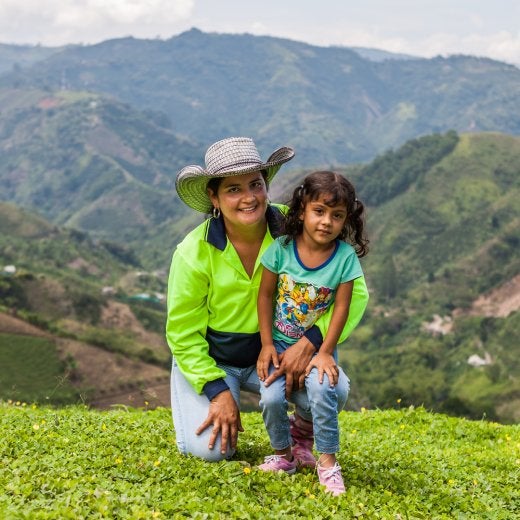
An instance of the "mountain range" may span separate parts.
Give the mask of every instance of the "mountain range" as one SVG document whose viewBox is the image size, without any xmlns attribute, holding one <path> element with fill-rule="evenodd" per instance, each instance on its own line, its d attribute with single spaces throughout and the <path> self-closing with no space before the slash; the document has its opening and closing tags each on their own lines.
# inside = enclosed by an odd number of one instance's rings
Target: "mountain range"
<svg viewBox="0 0 520 520">
<path fill-rule="evenodd" d="M 163 337 L 164 303 L 149 295 L 163 295 L 172 250 L 186 232 L 204 218 L 181 203 L 172 188 L 176 172 L 185 164 L 203 164 L 205 147 L 217 138 L 240 134 L 254 137 L 264 157 L 283 143 L 296 147 L 296 158 L 281 169 L 270 190 L 273 201 L 284 201 L 306 172 L 319 167 L 333 168 L 352 179 L 367 207 L 371 252 L 363 262 L 372 297 L 367 316 L 339 354 L 353 381 L 351 407 L 423 404 L 436 410 L 474 417 L 486 416 L 508 422 L 520 420 L 519 313 L 519 259 L 520 69 L 491 60 L 464 56 L 430 59 L 367 57 L 355 49 L 315 47 L 279 38 L 210 34 L 193 30 L 166 41 L 127 38 L 94 45 L 56 48 L 0 46 L 0 226 L 0 265 L 16 266 L 16 273 L 6 272 L 0 280 L 0 312 L 40 328 L 58 345 L 66 367 L 80 370 L 75 383 L 84 390 L 90 377 L 84 370 L 94 347 L 110 353 L 116 368 L 120 357 L 154 365 L 164 379 L 169 356 Z M 63 344 L 63 338 L 86 345 Z"/>
<path fill-rule="evenodd" d="M 488 59 L 466 56 L 426 59 L 389 59 L 375 61 L 359 51 L 343 47 L 320 47 L 280 38 L 206 33 L 193 29 L 167 40 L 139 40 L 131 37 L 106 41 L 95 45 L 61 47 L 50 53 L 34 47 L 35 56 L 28 57 L 26 48 L 18 63 L 9 55 L 12 68 L 0 75 L 0 88 L 36 88 L 54 92 L 58 90 L 87 91 L 111 96 L 142 110 L 151 110 L 166 115 L 174 133 L 192 139 L 201 151 L 217 139 L 233 135 L 252 135 L 265 153 L 282 145 L 291 145 L 297 149 L 296 165 L 318 166 L 366 161 L 378 154 L 417 136 L 453 129 L 460 132 L 497 131 L 515 135 L 520 133 L 520 70 L 514 66 Z M 10 48 L 0 48 L 0 60 Z"/>
</svg>

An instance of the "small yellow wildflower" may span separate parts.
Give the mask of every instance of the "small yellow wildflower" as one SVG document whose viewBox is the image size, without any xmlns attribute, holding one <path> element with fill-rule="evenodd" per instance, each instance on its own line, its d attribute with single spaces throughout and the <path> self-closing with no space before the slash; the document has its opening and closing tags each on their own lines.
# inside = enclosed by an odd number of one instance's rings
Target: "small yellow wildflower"
<svg viewBox="0 0 520 520">
<path fill-rule="evenodd" d="M 478 485 L 478 482 L 475 478 L 473 481 L 473 485 L 476 486 Z"/>
<path fill-rule="evenodd" d="M 400 427 L 400 429 L 405 429 L 405 425 L 403 424 L 401 424 Z"/>
<path fill-rule="evenodd" d="M 453 485 L 455 482 L 455 480 L 451 479 L 449 479 L 448 482 L 449 485 Z"/>
<path fill-rule="evenodd" d="M 509 441 L 511 440 L 511 436 L 510 435 L 506 435 L 506 441 L 510 442 Z"/>
<path fill-rule="evenodd" d="M 160 515 L 161 514 L 160 511 L 153 511 L 152 514 L 152 518 L 158 518 Z"/>
<path fill-rule="evenodd" d="M 398 398 L 396 401 L 398 404 L 401 403 L 401 398 Z"/>
<path fill-rule="evenodd" d="M 153 463 L 155 467 L 158 467 L 161 463 L 161 461 L 159 460 L 157 460 Z"/>
<path fill-rule="evenodd" d="M 251 473 L 251 469 L 248 467 L 244 467 L 243 471 L 245 475 L 246 474 L 247 475 Z"/>
<path fill-rule="evenodd" d="M 104 423 L 103 422 L 101 427 L 104 432 L 107 428 L 106 424 Z"/>
<path fill-rule="evenodd" d="M 148 406 L 149 404 L 149 402 L 148 401 L 144 401 L 145 406 Z"/>
<path fill-rule="evenodd" d="M 366 408 L 365 407 L 361 407 L 361 413 L 365 413 L 366 412 Z"/>
<path fill-rule="evenodd" d="M 115 460 L 116 465 L 117 464 L 121 464 L 123 461 L 121 457 L 117 457 Z"/>
<path fill-rule="evenodd" d="M 38 430 L 40 427 L 40 425 L 36 423 L 34 425 L 33 423 L 33 428 L 34 430 Z"/>
</svg>

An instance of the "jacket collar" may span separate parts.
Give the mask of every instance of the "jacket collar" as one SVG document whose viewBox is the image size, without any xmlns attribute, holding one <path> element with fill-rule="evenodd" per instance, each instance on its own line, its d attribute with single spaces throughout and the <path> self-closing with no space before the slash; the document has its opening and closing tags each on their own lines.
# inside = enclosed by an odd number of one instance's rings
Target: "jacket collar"
<svg viewBox="0 0 520 520">
<path fill-rule="evenodd" d="M 206 241 L 223 252 L 227 244 L 227 238 L 225 230 L 224 221 L 222 215 L 217 218 L 210 218 L 207 222 Z M 266 212 L 266 216 L 268 227 L 272 237 L 276 238 L 281 235 L 281 229 L 284 216 L 281 210 L 276 206 L 268 205 Z"/>
</svg>

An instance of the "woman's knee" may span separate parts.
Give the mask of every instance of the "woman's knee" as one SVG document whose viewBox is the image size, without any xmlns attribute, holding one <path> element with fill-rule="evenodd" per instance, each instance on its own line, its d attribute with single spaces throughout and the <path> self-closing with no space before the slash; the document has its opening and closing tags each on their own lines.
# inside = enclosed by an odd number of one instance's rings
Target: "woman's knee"
<svg viewBox="0 0 520 520">
<path fill-rule="evenodd" d="M 181 446 L 178 442 L 177 446 L 180 453 L 185 456 L 193 456 L 208 462 L 219 462 L 231 458 L 234 454 L 236 450 L 229 449 L 223 454 L 220 450 L 220 440 L 219 438 L 213 449 L 208 449 L 208 439 L 203 440 L 198 438 L 196 439 L 192 439 L 187 443 L 185 443 Z"/>
</svg>

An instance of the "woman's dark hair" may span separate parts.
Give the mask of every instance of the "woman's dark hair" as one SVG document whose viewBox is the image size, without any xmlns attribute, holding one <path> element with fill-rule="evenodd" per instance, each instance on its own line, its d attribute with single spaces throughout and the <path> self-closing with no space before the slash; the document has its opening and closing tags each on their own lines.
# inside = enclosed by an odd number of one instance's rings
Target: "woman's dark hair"
<svg viewBox="0 0 520 520">
<path fill-rule="evenodd" d="M 330 171 L 317 171 L 306 176 L 302 184 L 294 190 L 292 198 L 287 204 L 289 208 L 283 227 L 283 234 L 287 235 L 286 244 L 302 233 L 303 224 L 300 218 L 307 202 L 316 200 L 321 196 L 327 196 L 325 202 L 328 206 L 345 205 L 347 210 L 347 216 L 344 227 L 338 238 L 352 244 L 359 258 L 365 256 L 368 252 L 368 245 L 369 241 L 364 235 L 364 205 L 356 196 L 355 189 L 351 182 L 338 173 Z"/>
</svg>

